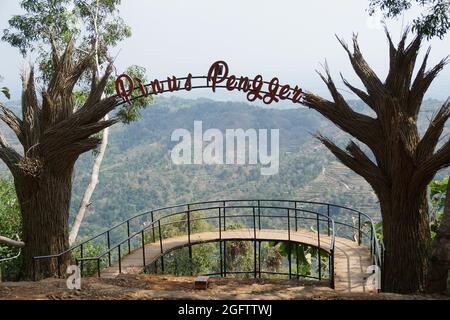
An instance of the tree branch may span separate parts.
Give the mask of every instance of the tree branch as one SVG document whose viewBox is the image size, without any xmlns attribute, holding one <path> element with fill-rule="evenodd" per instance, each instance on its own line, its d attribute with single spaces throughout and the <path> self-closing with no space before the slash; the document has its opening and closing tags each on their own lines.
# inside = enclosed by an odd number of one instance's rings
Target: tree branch
<svg viewBox="0 0 450 320">
<path fill-rule="evenodd" d="M 425 133 L 418 145 L 416 151 L 415 157 L 417 162 L 419 163 L 423 161 L 432 155 L 438 143 L 440 137 L 444 129 L 446 123 L 450 116 L 450 99 L 448 99 L 441 107 L 431 121 L 428 128 Z"/>
<path fill-rule="evenodd" d="M 428 51 L 412 85 L 410 90 L 410 94 L 408 100 L 408 114 L 417 116 L 421 106 L 423 98 L 426 92 L 434 80 L 437 76 L 443 69 L 449 61 L 449 56 L 446 57 L 439 62 L 436 66 L 429 70 L 430 71 L 425 72 L 429 51 Z"/>
<path fill-rule="evenodd" d="M 374 102 L 370 96 L 365 92 L 353 86 L 343 77 L 342 72 L 341 74 L 341 78 L 345 85 L 354 93 L 368 106 L 373 110 L 376 111 L 376 107 L 374 104 Z"/>
<path fill-rule="evenodd" d="M 316 138 L 323 144 L 345 165 L 355 172 L 363 177 L 374 189 L 378 194 L 378 191 L 387 186 L 387 180 L 381 171 L 354 142 L 350 141 L 345 151 L 340 148 L 329 139 L 317 133 Z"/>
<path fill-rule="evenodd" d="M 4 137 L 2 132 L 0 132 L 0 159 L 2 159 L 5 164 L 6 164 L 13 175 L 13 176 L 17 175 L 18 170 L 17 164 L 21 161 L 22 157 L 11 147 L 9 145 Z"/>
<path fill-rule="evenodd" d="M 353 54 L 350 50 L 347 44 L 341 39 L 336 36 L 336 37 L 348 55 L 354 70 L 364 85 L 369 95 L 374 97 L 379 96 L 383 96 L 387 93 L 385 88 L 381 80 L 377 76 L 375 72 L 373 71 L 365 60 L 360 50 L 357 40 L 357 35 L 353 35 Z"/>
<path fill-rule="evenodd" d="M 409 28 L 406 28 L 396 49 L 393 43 L 387 28 L 384 29 L 389 42 L 390 50 L 390 68 L 385 83 L 386 88 L 388 88 L 391 93 L 403 97 L 408 97 L 417 57 L 420 49 L 422 38 L 420 35 L 416 35 L 406 48 L 405 47 L 406 42 L 409 32 Z"/>
<path fill-rule="evenodd" d="M 80 110 L 80 112 L 84 112 L 82 111 L 85 110 L 89 109 L 94 105 L 100 101 L 104 95 L 104 91 L 107 84 L 110 76 L 113 71 L 113 65 L 109 64 L 104 74 L 100 80 L 99 83 L 95 85 L 94 80 L 91 86 L 91 91 L 88 98 L 83 106 Z"/>
<path fill-rule="evenodd" d="M 22 131 L 23 125 L 22 120 L 17 117 L 13 112 L 2 104 L 0 102 L 0 109 L 2 112 L 2 114 L 0 114 L 0 118 L 16 135 L 19 141 L 23 144 L 23 135 Z"/>
<path fill-rule="evenodd" d="M 327 86 L 333 98 L 334 103 L 309 92 L 304 93 L 302 104 L 317 111 L 323 115 L 341 128 L 346 132 L 352 135 L 362 142 L 369 146 L 373 150 L 378 150 L 379 139 L 381 132 L 377 120 L 365 115 L 355 112 L 347 103 L 343 97 L 338 91 L 331 77 L 328 67 L 325 65 L 325 70 L 326 76 L 318 72 L 319 75 Z M 358 123 L 357 127 L 354 123 Z"/>
<path fill-rule="evenodd" d="M 8 246 L 21 248 L 25 246 L 25 243 L 20 241 L 16 241 L 8 238 L 6 237 L 0 236 L 0 244 L 3 244 Z"/>
<path fill-rule="evenodd" d="M 95 143 L 91 140 L 91 136 L 118 122 L 118 119 L 113 119 L 106 121 L 100 121 L 83 125 L 73 123 L 70 119 L 62 122 L 46 131 L 41 143 L 40 148 L 46 160 L 51 161 L 55 160 L 57 161 L 66 155 L 72 156 L 76 154 L 78 155 L 96 147 L 99 141 L 95 138 Z M 71 128 L 70 131 L 66 129 Z"/>
<path fill-rule="evenodd" d="M 450 138 L 446 143 L 433 154 L 419 164 L 418 163 L 418 168 L 415 172 L 413 178 L 412 178 L 416 186 L 426 186 L 436 173 L 439 170 L 449 166 L 450 162 Z"/>
<path fill-rule="evenodd" d="M 37 98 L 35 87 L 34 76 L 34 71 L 32 67 L 29 72 L 25 71 L 22 74 L 22 87 L 23 85 L 22 102 L 23 140 L 22 144 L 26 152 L 39 141 L 40 131 L 41 112 Z"/>
</svg>

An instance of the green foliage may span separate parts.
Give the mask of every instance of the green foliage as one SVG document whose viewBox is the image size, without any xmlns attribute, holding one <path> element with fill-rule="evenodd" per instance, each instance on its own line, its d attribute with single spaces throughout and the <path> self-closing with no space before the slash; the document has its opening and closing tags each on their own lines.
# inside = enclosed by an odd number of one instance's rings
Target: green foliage
<svg viewBox="0 0 450 320">
<path fill-rule="evenodd" d="M 4 179 L 0 179 L 0 235 L 13 239 L 21 239 L 21 222 L 20 209 L 13 183 Z M 0 268 L 2 268 L 3 278 L 13 280 L 17 278 L 20 266 L 20 259 L 16 259 L 11 261 L 0 263 Z M 12 258 L 18 254 L 18 249 L 0 245 L 0 259 Z"/>
<path fill-rule="evenodd" d="M 141 110 L 147 108 L 153 101 L 152 95 L 145 97 L 141 97 L 137 99 L 133 100 L 132 105 L 124 104 L 120 110 L 119 110 L 117 115 L 121 120 L 124 124 L 129 124 L 142 118 Z M 145 85 L 148 81 L 145 68 L 140 66 L 135 65 L 131 65 L 126 69 L 125 73 L 129 75 L 132 79 L 140 79 Z M 111 77 L 109 81 L 105 91 L 109 95 L 115 94 L 115 78 Z M 135 90 L 131 95 L 131 99 L 135 98 L 141 95 L 139 90 Z"/>
<path fill-rule="evenodd" d="M 375 228 L 376 236 L 378 240 L 382 240 L 383 236 L 383 222 L 381 221 L 375 224 Z"/>
<path fill-rule="evenodd" d="M 49 40 L 50 35 L 54 35 L 62 43 L 66 42 L 71 36 L 79 32 L 76 27 L 76 17 L 73 11 L 69 9 L 71 1 L 67 0 L 21 0 L 21 6 L 26 12 L 26 14 L 13 16 L 8 22 L 10 27 L 4 30 L 2 40 L 10 43 L 13 47 L 17 47 L 24 56 L 28 51 L 32 51 L 36 48 L 35 44 L 49 44 Z"/>
<path fill-rule="evenodd" d="M 9 100 L 11 98 L 9 90 L 7 87 L 2 87 L 1 90 L 2 94 Z"/>
<path fill-rule="evenodd" d="M 318 264 L 317 263 L 313 264 L 315 258 L 317 260 L 319 252 L 318 248 L 304 244 L 299 244 L 284 242 L 271 241 L 269 244 L 269 248 L 275 249 L 275 251 L 279 253 L 281 257 L 288 258 L 291 254 L 291 258 L 294 263 L 293 264 L 296 268 L 296 262 L 298 258 L 299 266 L 298 274 L 300 275 L 309 276 L 315 271 L 313 267 L 317 268 Z M 328 256 L 325 252 L 321 251 L 321 258 L 323 261 L 322 266 L 323 272 L 327 263 Z M 266 268 L 271 269 L 270 264 L 274 262 L 270 259 L 266 261 Z M 280 265 L 277 270 L 278 272 L 281 265 L 281 261 Z M 296 269 L 293 273 L 296 273 Z"/>
<path fill-rule="evenodd" d="M 396 18 L 404 12 L 410 9 L 414 6 L 418 6 L 422 9 L 422 13 L 413 20 L 413 29 L 418 33 L 430 38 L 436 36 L 442 39 L 446 34 L 450 28 L 450 22 L 449 18 L 450 10 L 450 1 L 446 0 L 370 0 L 370 13 L 372 14 L 379 8 L 387 18 Z"/>
<path fill-rule="evenodd" d="M 1 86 L 0 91 L 8 100 L 11 98 L 9 90 L 7 87 L 2 87 Z M 0 75 L 0 83 L 3 79 Z"/>
<path fill-rule="evenodd" d="M 440 180 L 436 180 L 432 181 L 429 185 L 432 210 L 432 217 L 430 227 L 432 238 L 436 236 L 437 229 L 438 229 L 443 212 L 445 203 L 447 184 L 448 186 L 449 177 Z"/>
<path fill-rule="evenodd" d="M 124 124 L 129 124 L 142 118 L 141 111 L 151 105 L 153 101 L 152 96 L 142 97 L 136 98 L 140 95 L 139 90 L 135 90 L 130 98 L 135 98 L 131 105 L 127 104 L 122 105 L 121 109 L 118 111 L 117 116 Z M 135 65 L 130 65 L 125 72 L 134 79 L 141 79 L 143 83 L 147 83 L 146 68 Z M 81 107 L 87 100 L 90 88 L 86 86 L 86 87 L 74 92 L 75 107 L 77 108 Z M 116 78 L 112 75 L 108 80 L 105 90 L 105 94 L 109 96 L 116 94 L 115 83 Z"/>
<path fill-rule="evenodd" d="M 41 73 L 41 79 L 48 82 L 53 66 L 49 47 L 52 40 L 60 48 L 65 48 L 70 39 L 78 40 L 77 54 L 81 56 L 94 49 L 93 45 L 97 39 L 97 56 L 100 65 L 108 61 L 109 50 L 122 40 L 131 36 L 130 27 L 126 25 L 119 15 L 118 6 L 121 0 L 21 0 L 21 6 L 27 12 L 22 15 L 15 15 L 8 22 L 10 27 L 3 31 L 2 39 L 18 49 L 24 55 L 37 49 L 38 53 L 38 63 Z M 87 84 L 91 80 L 88 74 L 82 77 Z"/>
<path fill-rule="evenodd" d="M 192 247 L 192 262 L 189 258 L 189 251 L 187 247 L 175 250 L 165 255 L 164 259 L 165 267 L 165 274 L 182 275 L 194 275 L 211 273 L 220 271 L 216 254 L 217 248 L 216 243 L 208 243 L 206 244 L 197 244 Z M 147 268 L 147 272 L 154 273 L 157 271 L 153 264 Z"/>
</svg>

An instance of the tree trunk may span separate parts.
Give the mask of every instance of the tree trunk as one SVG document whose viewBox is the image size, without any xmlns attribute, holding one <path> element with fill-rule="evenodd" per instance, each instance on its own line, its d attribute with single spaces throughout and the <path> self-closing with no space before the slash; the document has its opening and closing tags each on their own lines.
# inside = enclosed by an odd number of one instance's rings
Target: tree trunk
<svg viewBox="0 0 450 320">
<path fill-rule="evenodd" d="M 429 232 L 428 209 L 427 200 L 425 191 L 415 195 L 415 200 L 404 188 L 401 190 L 391 190 L 391 201 L 383 202 L 381 207 L 383 219 L 383 240 L 386 248 L 383 273 L 383 291 L 401 293 L 410 293 L 420 291 L 424 289 L 428 260 Z"/>
<path fill-rule="evenodd" d="M 39 177 L 33 178 L 16 179 L 15 184 L 21 208 L 23 223 L 23 234 L 25 245 L 23 252 L 23 265 L 21 278 L 30 280 L 34 278 L 39 279 L 65 274 L 66 267 L 70 262 L 71 258 L 70 254 L 64 255 L 59 258 L 47 259 L 34 261 L 32 257 L 58 254 L 68 249 L 68 220 L 71 195 L 73 165 L 71 168 L 67 170 L 55 172 L 49 168 L 45 168 Z"/>
<path fill-rule="evenodd" d="M 436 293 L 437 292 L 445 292 L 448 288 L 448 277 L 450 265 L 450 183 L 447 187 L 445 202 L 444 211 L 437 233 L 436 237 L 432 245 L 430 264 L 430 269 L 427 281 L 427 291 Z"/>
</svg>

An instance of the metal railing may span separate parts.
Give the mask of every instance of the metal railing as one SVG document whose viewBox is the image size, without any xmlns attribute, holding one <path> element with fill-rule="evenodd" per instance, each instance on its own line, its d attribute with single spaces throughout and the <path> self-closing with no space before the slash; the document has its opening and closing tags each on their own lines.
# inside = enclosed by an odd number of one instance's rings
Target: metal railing
<svg viewBox="0 0 450 320">
<path fill-rule="evenodd" d="M 61 259 L 64 254 L 78 252 L 80 258 L 76 259 L 83 269 L 85 261 L 96 261 L 97 272 L 100 277 L 102 259 L 107 259 L 107 266 L 112 266 L 115 254 L 117 254 L 118 268 L 121 273 L 121 258 L 125 252 L 131 253 L 132 249 L 141 248 L 144 267 L 146 262 L 145 255 L 145 245 L 149 239 L 160 244 L 160 256 L 163 266 L 163 256 L 169 251 L 164 251 L 163 243 L 164 239 L 163 228 L 170 225 L 185 223 L 187 228 L 188 241 L 187 245 L 191 248 L 191 223 L 200 220 L 216 220 L 219 234 L 218 240 L 223 241 L 221 232 L 227 230 L 227 220 L 235 218 L 253 218 L 253 228 L 255 233 L 262 228 L 261 218 L 284 218 L 287 223 L 287 241 L 291 241 L 291 230 L 299 230 L 299 221 L 303 222 L 302 227 L 316 228 L 317 236 L 317 247 L 321 249 L 321 232 L 326 231 L 327 236 L 331 237 L 329 265 L 331 287 L 334 280 L 334 242 L 336 236 L 357 240 L 358 244 L 367 245 L 374 264 L 382 270 L 383 260 L 383 253 L 380 248 L 380 243 L 377 238 L 374 222 L 369 216 L 359 211 L 339 205 L 309 201 L 283 200 L 260 200 L 223 200 L 200 202 L 165 207 L 140 213 L 91 238 L 86 240 L 59 254 L 34 257 L 35 267 L 41 260 L 56 259 L 58 266 L 58 275 L 61 276 Z M 105 242 L 106 250 L 102 253 L 92 257 L 86 257 L 84 248 L 89 244 L 101 241 Z M 251 209 L 253 214 L 226 215 L 232 209 Z M 271 215 L 261 214 L 261 210 L 285 210 L 285 215 Z M 112 233 L 120 229 L 125 229 L 125 236 L 113 241 Z M 193 213 L 207 212 L 212 210 L 216 212 L 214 216 L 192 217 Z M 172 220 L 176 215 L 184 217 L 178 220 Z M 356 217 L 356 225 L 350 221 Z M 131 227 L 137 224 L 137 228 Z M 149 232 L 150 236 L 146 238 Z"/>
</svg>

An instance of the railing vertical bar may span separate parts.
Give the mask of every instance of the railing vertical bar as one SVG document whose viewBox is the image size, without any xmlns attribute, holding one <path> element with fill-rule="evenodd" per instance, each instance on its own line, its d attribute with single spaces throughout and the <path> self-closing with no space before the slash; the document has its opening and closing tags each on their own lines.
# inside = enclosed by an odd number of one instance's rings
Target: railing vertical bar
<svg viewBox="0 0 450 320">
<path fill-rule="evenodd" d="M 161 221 L 159 218 L 158 223 L 159 238 L 160 240 L 160 249 L 162 255 L 163 253 L 163 247 L 162 238 L 161 225 Z"/>
<path fill-rule="evenodd" d="M 258 227 L 260 231 L 261 229 L 261 209 L 260 211 L 261 202 L 262 201 L 258 200 Z"/>
<path fill-rule="evenodd" d="M 222 243 L 221 238 L 219 243 L 220 259 L 220 274 L 222 278 L 223 276 L 223 256 Z"/>
<path fill-rule="evenodd" d="M 226 241 L 223 241 L 223 246 L 224 244 L 223 248 L 224 264 L 224 276 L 226 279 L 227 275 L 227 260 L 226 245 Z"/>
<path fill-rule="evenodd" d="M 251 208 L 253 209 L 253 222 L 254 236 L 255 241 L 257 237 L 256 228 L 256 212 L 255 207 Z"/>
<path fill-rule="evenodd" d="M 128 252 L 130 255 L 131 251 L 131 247 L 130 232 L 130 224 L 128 219 L 127 221 L 127 227 L 128 243 Z"/>
<path fill-rule="evenodd" d="M 263 242 L 259 241 L 258 250 L 258 261 L 259 265 L 258 266 L 259 274 L 259 278 L 261 278 L 261 243 Z"/>
<path fill-rule="evenodd" d="M 257 234 L 256 233 L 256 210 L 254 206 L 253 206 L 252 210 L 253 214 L 253 219 L 254 237 L 254 241 L 253 239 L 254 245 L 254 278 L 257 278 L 257 266 L 256 245 Z"/>
<path fill-rule="evenodd" d="M 191 215 L 189 204 L 188 206 L 187 217 L 188 233 L 188 243 L 190 247 L 191 244 L 191 234 L 190 213 Z"/>
<path fill-rule="evenodd" d="M 223 239 L 222 238 L 222 220 L 221 222 L 222 218 L 221 213 L 222 210 L 219 206 L 219 240 Z"/>
<path fill-rule="evenodd" d="M 226 231 L 226 203 L 227 202 L 223 201 L 223 219 L 224 231 Z"/>
<path fill-rule="evenodd" d="M 297 233 L 298 229 L 298 214 L 297 205 L 297 201 L 294 202 L 295 210 L 295 230 Z"/>
<path fill-rule="evenodd" d="M 327 204 L 327 215 L 328 219 L 327 223 L 328 225 L 328 229 L 327 233 L 329 237 L 330 235 L 330 206 L 331 205 Z"/>
<path fill-rule="evenodd" d="M 361 213 L 358 212 L 358 245 L 361 245 Z"/>
<path fill-rule="evenodd" d="M 151 216 L 152 228 L 153 242 L 156 242 L 155 232 L 154 217 L 154 213 L 155 212 L 151 211 Z"/>
<path fill-rule="evenodd" d="M 146 265 L 146 263 L 145 259 L 146 261 L 145 248 L 145 237 L 144 230 L 142 230 L 141 235 L 142 246 L 143 262 L 143 266 L 145 269 Z"/>
<path fill-rule="evenodd" d="M 83 265 L 84 251 L 83 244 L 81 244 L 80 247 L 80 259 L 81 257 L 80 272 L 82 276 L 83 274 Z"/>
<path fill-rule="evenodd" d="M 112 265 L 111 258 L 111 251 L 110 253 L 111 248 L 110 235 L 110 230 L 108 230 L 107 233 L 107 241 L 108 251 L 108 255 L 109 267 L 113 266 Z"/>
<path fill-rule="evenodd" d="M 122 272 L 122 268 L 121 255 L 121 245 L 118 245 L 118 258 L 119 270 L 119 274 L 123 273 Z"/>
<path fill-rule="evenodd" d="M 290 222 L 290 209 L 287 209 L 287 214 L 288 230 L 288 241 L 291 241 L 291 237 Z"/>
<path fill-rule="evenodd" d="M 254 242 L 254 277 L 256 280 L 257 276 L 257 244 L 256 239 L 252 242 Z"/>
<path fill-rule="evenodd" d="M 320 229 L 319 214 L 316 213 L 317 228 L 318 240 L 318 266 L 319 280 L 323 279 L 322 278 L 321 271 L 321 254 L 320 237 Z"/>
</svg>

